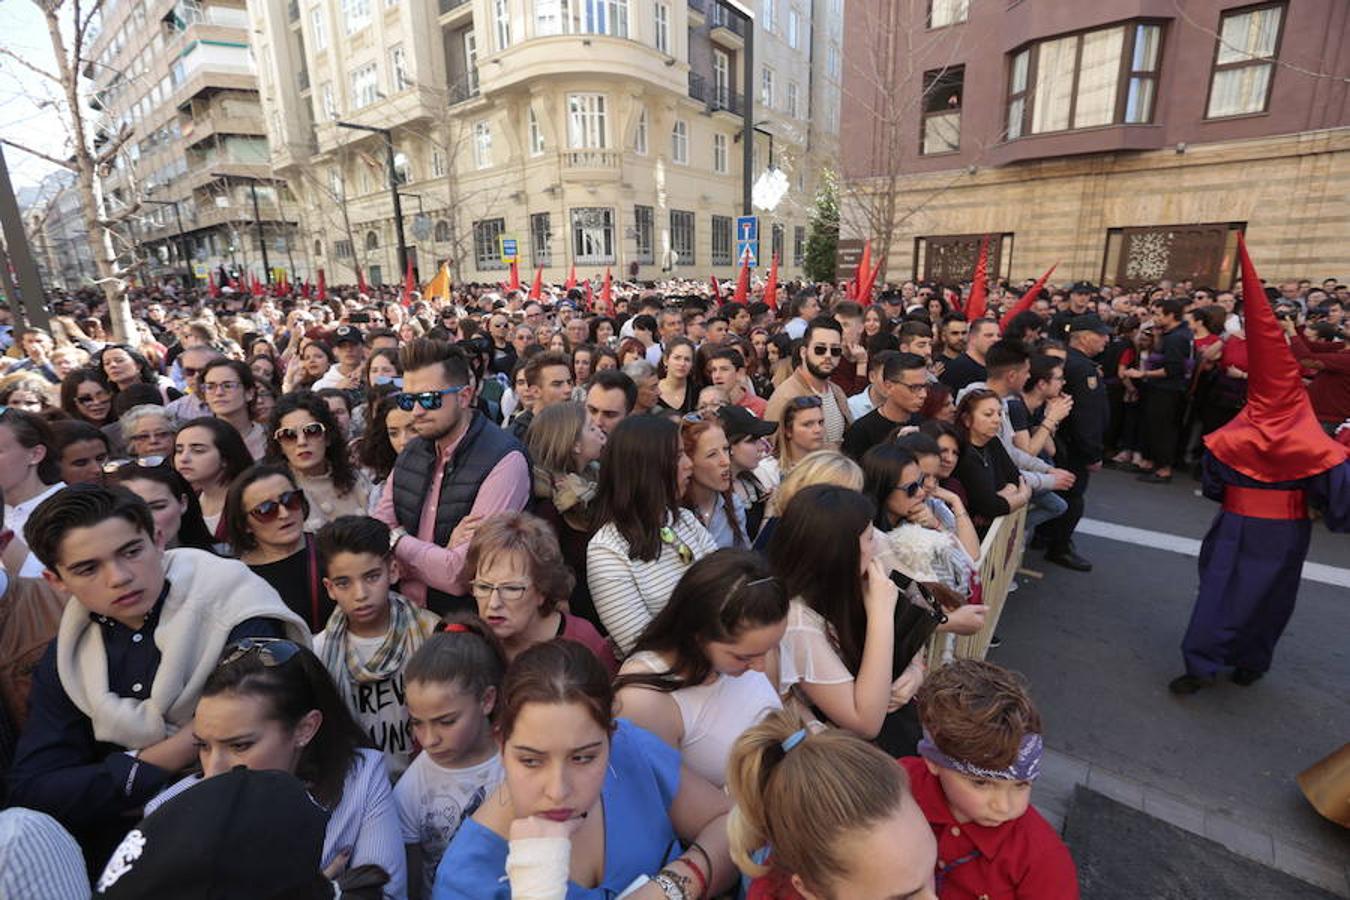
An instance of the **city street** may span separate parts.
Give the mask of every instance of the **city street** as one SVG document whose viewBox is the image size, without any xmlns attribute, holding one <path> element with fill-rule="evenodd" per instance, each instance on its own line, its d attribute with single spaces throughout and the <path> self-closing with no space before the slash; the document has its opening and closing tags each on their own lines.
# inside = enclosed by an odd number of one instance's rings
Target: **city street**
<svg viewBox="0 0 1350 900">
<path fill-rule="evenodd" d="M 1030 680 L 1046 725 L 1047 771 L 1032 799 L 1058 825 L 1068 813 L 1067 839 L 1075 851 L 1073 788 L 1077 782 L 1155 817 L 1160 835 L 1170 824 L 1217 841 L 1240 856 L 1291 873 L 1330 892 L 1297 893 L 1295 885 L 1216 891 L 1214 882 L 1191 893 L 1181 888 L 1167 897 L 1350 896 L 1350 840 L 1344 830 L 1318 816 L 1299 791 L 1294 776 L 1350 739 L 1350 653 L 1345 636 L 1350 633 L 1350 540 L 1316 529 L 1296 611 L 1278 649 L 1274 668 L 1265 679 L 1246 689 L 1226 681 L 1190 697 L 1171 696 L 1166 683 L 1182 671 L 1179 647 L 1196 589 L 1195 549 L 1217 507 L 1198 495 L 1199 483 L 1181 475 L 1167 486 L 1142 485 L 1131 475 L 1108 471 L 1094 477 L 1077 549 L 1096 564 L 1093 572 L 1083 576 L 1047 564 L 1032 550 L 1023 564 L 1046 575 L 1041 581 L 1023 577 L 997 629 L 1004 643 L 989 658 L 1023 672 Z M 1150 870 L 1182 862 L 1197 849 L 1169 841 L 1134 851 L 1139 866 Z M 1082 871 L 1084 898 L 1145 896 L 1094 882 L 1091 871 Z"/>
</svg>

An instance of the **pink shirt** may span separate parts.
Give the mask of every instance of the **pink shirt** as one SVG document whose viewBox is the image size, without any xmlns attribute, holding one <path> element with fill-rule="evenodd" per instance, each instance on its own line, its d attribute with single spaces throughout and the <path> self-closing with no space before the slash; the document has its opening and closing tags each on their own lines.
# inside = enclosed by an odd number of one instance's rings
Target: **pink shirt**
<svg viewBox="0 0 1350 900">
<path fill-rule="evenodd" d="M 450 594 L 463 594 L 467 589 L 463 569 L 468 547 L 468 541 L 447 548 L 434 543 L 436 512 L 446 465 L 464 435 L 440 450 L 416 534 L 410 533 L 398 542 L 394 555 L 404 571 L 399 590 L 419 607 L 425 607 L 428 587 Z M 529 467 L 522 452 L 512 451 L 500 460 L 481 483 L 469 515 L 486 516 L 494 513 L 523 510 L 530 495 L 531 484 Z M 386 482 L 374 516 L 392 527 L 399 525 L 394 511 L 393 484 L 395 476 L 392 472 Z"/>
</svg>

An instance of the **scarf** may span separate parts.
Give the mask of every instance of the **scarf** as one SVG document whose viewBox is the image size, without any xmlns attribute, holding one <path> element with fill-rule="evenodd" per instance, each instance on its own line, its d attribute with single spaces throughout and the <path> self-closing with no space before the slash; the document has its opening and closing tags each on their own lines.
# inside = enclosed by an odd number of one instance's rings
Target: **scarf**
<svg viewBox="0 0 1350 900">
<path fill-rule="evenodd" d="M 593 473 L 589 466 L 587 473 L 554 474 L 536 466 L 533 475 L 535 496 L 542 499 L 550 499 L 566 523 L 574 529 L 584 531 L 589 530 L 589 505 L 597 493 L 598 485 L 596 479 L 587 476 Z"/>
<path fill-rule="evenodd" d="M 307 648 L 311 645 L 307 624 L 286 607 L 275 590 L 240 561 L 220 558 L 205 551 L 181 547 L 164 553 L 168 587 L 153 638 L 162 655 L 147 699 L 121 697 L 110 689 L 107 658 L 101 627 L 90 618 L 89 611 L 74 598 L 67 603 L 58 629 L 56 653 L 59 681 L 73 704 L 90 719 L 96 740 L 138 750 L 165 739 L 192 718 L 203 684 L 215 667 L 232 629 L 252 617 L 279 620 L 285 628 L 287 638 Z"/>
<path fill-rule="evenodd" d="M 376 683 L 392 677 L 401 671 L 413 654 L 434 632 L 441 619 L 434 612 L 415 607 L 405 597 L 390 591 L 390 628 L 381 644 L 363 665 L 348 640 L 349 633 L 347 617 L 339 607 L 335 608 L 326 626 L 323 663 L 331 675 L 349 708 L 355 708 L 352 685 Z"/>
</svg>

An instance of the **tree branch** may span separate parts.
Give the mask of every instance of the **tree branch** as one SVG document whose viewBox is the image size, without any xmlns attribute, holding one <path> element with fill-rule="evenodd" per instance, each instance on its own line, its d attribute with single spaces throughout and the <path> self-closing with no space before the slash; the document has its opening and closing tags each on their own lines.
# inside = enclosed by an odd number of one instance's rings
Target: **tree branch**
<svg viewBox="0 0 1350 900">
<path fill-rule="evenodd" d="M 33 149 L 4 137 L 0 137 L 0 142 L 15 149 L 36 157 L 67 170 L 73 172 L 78 172 L 78 167 L 73 163 L 69 161 L 59 159 L 50 155 Z"/>
<path fill-rule="evenodd" d="M 10 59 L 32 72 L 56 84 L 61 84 L 59 76 L 49 72 L 23 58 L 23 57 L 6 47 L 0 46 L 0 55 Z"/>
</svg>

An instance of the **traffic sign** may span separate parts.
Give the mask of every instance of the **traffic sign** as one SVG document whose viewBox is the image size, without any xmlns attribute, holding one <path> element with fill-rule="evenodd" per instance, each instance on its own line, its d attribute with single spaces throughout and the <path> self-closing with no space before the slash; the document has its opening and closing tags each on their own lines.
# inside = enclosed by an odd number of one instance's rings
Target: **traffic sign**
<svg viewBox="0 0 1350 900">
<path fill-rule="evenodd" d="M 739 216 L 736 221 L 736 260 L 738 265 L 748 257 L 750 267 L 757 267 L 758 247 L 758 216 Z"/>
<path fill-rule="evenodd" d="M 510 264 L 517 261 L 518 249 L 518 243 L 516 239 L 503 236 L 499 238 L 501 250 L 501 258 L 503 263 Z"/>
</svg>

